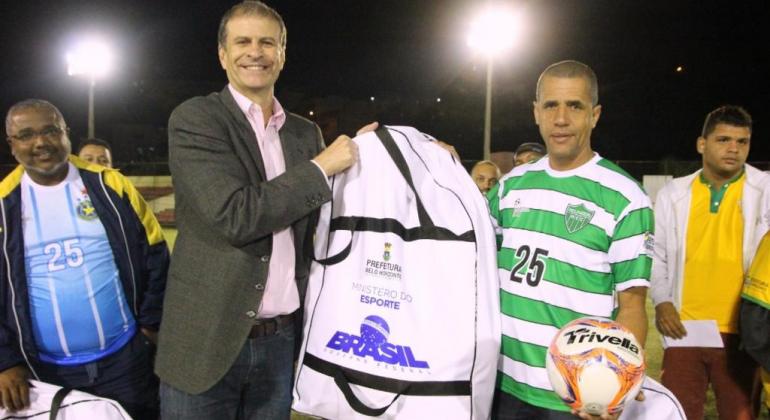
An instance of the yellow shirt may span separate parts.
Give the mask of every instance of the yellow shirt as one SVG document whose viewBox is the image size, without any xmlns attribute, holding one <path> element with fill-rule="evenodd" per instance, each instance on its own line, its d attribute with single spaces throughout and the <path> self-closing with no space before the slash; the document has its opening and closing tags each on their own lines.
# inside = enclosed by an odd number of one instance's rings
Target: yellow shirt
<svg viewBox="0 0 770 420">
<path fill-rule="evenodd" d="M 743 297 L 744 297 L 770 310 L 770 232 L 767 232 L 761 241 L 755 255 L 743 289 Z"/>
<path fill-rule="evenodd" d="M 681 320 L 716 320 L 720 333 L 738 333 L 738 305 L 743 284 L 743 229 L 744 223 L 741 208 L 741 202 L 745 177 L 742 173 L 717 190 L 711 187 L 702 176 L 693 182 L 690 211 L 686 236 L 686 248 L 681 313 Z"/>
<path fill-rule="evenodd" d="M 743 297 L 750 300 L 755 303 L 764 307 L 770 310 L 770 231 L 764 235 L 755 255 L 743 289 Z M 761 369 L 761 376 L 765 397 L 765 405 L 770 409 L 770 373 L 763 369 Z"/>
</svg>

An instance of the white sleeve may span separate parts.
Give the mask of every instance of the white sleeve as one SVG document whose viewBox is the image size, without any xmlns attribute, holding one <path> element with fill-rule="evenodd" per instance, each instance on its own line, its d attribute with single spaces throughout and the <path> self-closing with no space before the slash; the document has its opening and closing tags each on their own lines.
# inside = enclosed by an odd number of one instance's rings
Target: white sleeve
<svg viewBox="0 0 770 420">
<path fill-rule="evenodd" d="M 674 302 L 674 291 L 675 279 L 670 278 L 668 274 L 667 229 L 667 224 L 676 222 L 669 191 L 671 184 L 667 184 L 658 194 L 655 204 L 655 236 L 652 271 L 651 276 L 651 298 L 655 306 L 663 302 Z"/>
</svg>

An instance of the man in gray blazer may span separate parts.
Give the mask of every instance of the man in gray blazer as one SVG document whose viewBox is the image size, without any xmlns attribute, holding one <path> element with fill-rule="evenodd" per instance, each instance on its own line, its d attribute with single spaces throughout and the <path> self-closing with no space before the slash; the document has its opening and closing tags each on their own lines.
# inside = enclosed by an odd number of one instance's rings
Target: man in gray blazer
<svg viewBox="0 0 770 420">
<path fill-rule="evenodd" d="M 274 86 L 285 61 L 286 31 L 282 18 L 276 11 L 258 1 L 245 1 L 232 7 L 222 18 L 219 29 L 219 59 L 230 83 L 220 92 L 188 100 L 175 110 L 169 120 L 169 163 L 175 186 L 178 234 L 170 268 L 155 370 L 161 379 L 162 417 L 172 419 L 249 418 L 289 418 L 295 341 L 299 339 L 300 310 L 309 270 L 309 249 L 316 212 L 331 196 L 327 177 L 349 168 L 357 159 L 356 145 L 346 136 L 341 136 L 325 150 L 319 128 L 313 123 L 284 110 L 274 96 Z"/>
</svg>

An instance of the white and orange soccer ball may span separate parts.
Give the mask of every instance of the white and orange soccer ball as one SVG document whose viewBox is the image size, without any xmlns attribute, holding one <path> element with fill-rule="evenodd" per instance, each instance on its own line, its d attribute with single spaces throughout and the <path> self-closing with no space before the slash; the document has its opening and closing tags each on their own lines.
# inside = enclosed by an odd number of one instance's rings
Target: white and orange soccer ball
<svg viewBox="0 0 770 420">
<path fill-rule="evenodd" d="M 555 392 L 573 409 L 595 415 L 600 415 L 606 412 L 612 414 L 622 410 L 627 400 L 635 398 L 639 391 L 645 376 L 645 360 L 643 350 L 631 332 L 617 322 L 605 318 L 587 317 L 577 319 L 567 324 L 559 331 L 550 344 L 546 358 L 546 367 L 549 379 Z"/>
</svg>

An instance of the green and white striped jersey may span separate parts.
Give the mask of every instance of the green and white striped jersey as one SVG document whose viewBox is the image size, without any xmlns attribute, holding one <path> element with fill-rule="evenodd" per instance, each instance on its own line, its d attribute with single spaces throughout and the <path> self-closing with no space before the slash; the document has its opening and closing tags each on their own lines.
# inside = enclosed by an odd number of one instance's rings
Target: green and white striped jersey
<svg viewBox="0 0 770 420">
<path fill-rule="evenodd" d="M 616 293 L 634 286 L 648 287 L 650 278 L 654 218 L 649 199 L 639 184 L 619 167 L 596 154 L 591 160 L 578 168 L 567 171 L 556 171 L 550 168 L 547 157 L 530 164 L 520 166 L 508 173 L 488 195 L 493 222 L 496 226 L 499 241 L 498 270 L 501 286 L 502 340 L 497 387 L 530 404 L 554 410 L 570 411 L 552 390 L 546 373 L 545 362 L 547 348 L 558 330 L 570 321 L 583 316 L 614 317 L 617 308 Z"/>
</svg>

